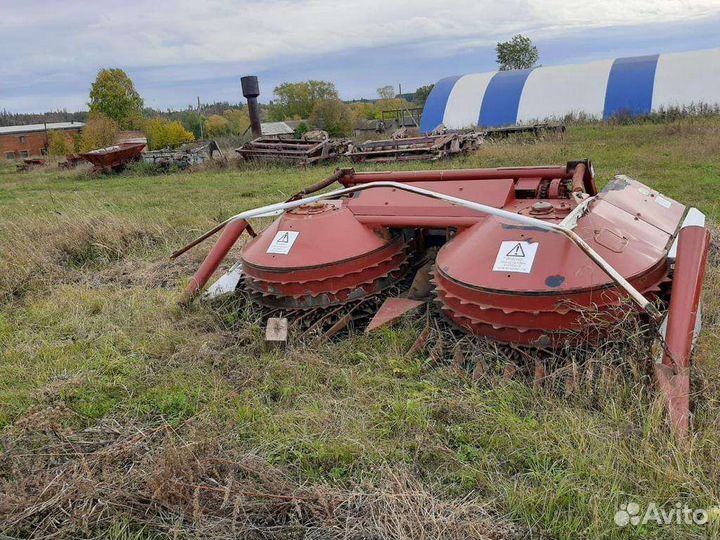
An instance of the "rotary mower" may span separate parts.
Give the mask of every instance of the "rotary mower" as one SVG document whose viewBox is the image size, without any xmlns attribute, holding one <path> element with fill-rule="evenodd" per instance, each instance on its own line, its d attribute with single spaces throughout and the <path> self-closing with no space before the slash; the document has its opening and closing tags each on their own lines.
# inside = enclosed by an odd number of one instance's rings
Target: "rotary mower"
<svg viewBox="0 0 720 540">
<path fill-rule="evenodd" d="M 321 332 L 328 336 L 363 326 L 370 330 L 391 322 L 404 313 L 427 303 L 427 312 L 458 332 L 519 349 L 527 359 L 580 342 L 593 343 L 603 339 L 608 326 L 596 323 L 632 316 L 642 321 L 656 346 L 650 361 L 661 392 L 666 399 L 672 430 L 681 437 L 688 433 L 690 418 L 690 373 L 692 349 L 700 329 L 701 298 L 710 240 L 703 213 L 689 208 L 628 177 L 617 176 L 598 192 L 591 162 L 583 159 L 560 166 L 384 172 L 360 172 L 341 168 L 334 175 L 283 202 L 239 213 L 172 255 L 177 256 L 216 233 L 223 231 L 187 287 L 186 301 L 198 295 L 244 231 L 252 237 L 242 248 L 240 259 L 205 294 L 239 293 L 266 318 L 281 316 L 299 323 L 304 332 Z M 264 231 L 255 233 L 248 219 L 278 216 Z M 593 312 L 595 323 L 588 324 L 587 312 Z M 338 183 L 338 190 L 323 191 Z"/>
</svg>

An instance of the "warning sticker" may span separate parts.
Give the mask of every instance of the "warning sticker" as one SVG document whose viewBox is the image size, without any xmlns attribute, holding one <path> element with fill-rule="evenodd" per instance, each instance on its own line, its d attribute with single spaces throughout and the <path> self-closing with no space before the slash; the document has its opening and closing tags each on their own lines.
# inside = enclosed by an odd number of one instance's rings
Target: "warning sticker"
<svg viewBox="0 0 720 540">
<path fill-rule="evenodd" d="M 530 273 L 539 244 L 522 241 L 503 241 L 498 252 L 492 271 L 508 272 Z"/>
<path fill-rule="evenodd" d="M 659 205 L 667 209 L 669 209 L 672 205 L 671 201 L 670 201 L 666 199 L 661 196 L 657 196 L 654 201 Z"/>
<path fill-rule="evenodd" d="M 288 254 L 294 243 L 299 235 L 299 232 L 295 231 L 278 231 L 267 249 L 266 253 L 277 254 Z"/>
</svg>

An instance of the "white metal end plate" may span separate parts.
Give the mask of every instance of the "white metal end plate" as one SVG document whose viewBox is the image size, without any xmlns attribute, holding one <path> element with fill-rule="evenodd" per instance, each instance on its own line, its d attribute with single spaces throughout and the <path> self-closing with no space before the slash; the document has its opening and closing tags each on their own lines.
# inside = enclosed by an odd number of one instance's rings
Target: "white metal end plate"
<svg viewBox="0 0 720 540">
<path fill-rule="evenodd" d="M 207 289 L 204 295 L 205 299 L 212 299 L 234 292 L 242 276 L 243 271 L 241 262 L 238 262 L 234 265 L 212 285 Z"/>
<path fill-rule="evenodd" d="M 702 212 L 695 208 L 690 208 L 680 228 L 683 228 L 691 226 L 705 227 L 705 216 Z M 668 253 L 668 257 L 671 263 L 677 258 L 678 237 L 676 236 Z"/>
</svg>

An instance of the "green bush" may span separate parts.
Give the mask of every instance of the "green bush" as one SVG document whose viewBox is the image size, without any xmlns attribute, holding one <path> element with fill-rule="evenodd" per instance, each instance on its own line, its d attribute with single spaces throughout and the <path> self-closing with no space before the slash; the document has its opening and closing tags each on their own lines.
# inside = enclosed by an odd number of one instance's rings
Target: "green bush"
<svg viewBox="0 0 720 540">
<path fill-rule="evenodd" d="M 311 130 L 311 129 L 306 122 L 301 122 L 294 131 L 294 137 L 297 139 L 301 139 L 304 134 Z"/>
<path fill-rule="evenodd" d="M 358 102 L 350 105 L 354 126 L 365 120 L 371 120 L 376 119 L 379 115 L 378 109 L 374 103 L 364 102 Z"/>
<path fill-rule="evenodd" d="M 95 112 L 97 113 L 91 113 L 88 122 L 83 130 L 80 142 L 80 151 L 85 152 L 104 147 L 112 146 L 115 142 L 118 131 L 118 123 L 113 120 L 104 114 Z"/>
<path fill-rule="evenodd" d="M 64 156 L 75 151 L 74 146 L 74 139 L 62 132 L 58 131 L 50 131 L 48 134 L 48 153 L 52 156 Z"/>
<path fill-rule="evenodd" d="M 249 115 L 246 109 L 239 110 L 237 109 L 228 109 L 223 112 L 223 118 L 228 121 L 230 134 L 238 136 L 243 135 L 250 126 L 250 120 Z"/>
<path fill-rule="evenodd" d="M 269 118 L 274 121 L 280 121 L 290 119 L 304 119 L 308 117 L 319 103 L 328 100 L 339 100 L 339 95 L 334 83 L 328 81 L 311 80 L 295 83 L 282 83 L 274 89 L 275 98 L 269 105 Z"/>
<path fill-rule="evenodd" d="M 146 121 L 145 126 L 145 131 L 150 149 L 155 150 L 166 148 L 172 148 L 188 142 L 194 141 L 195 137 L 193 133 L 185 129 L 179 121 L 172 121 L 158 117 Z"/>
<path fill-rule="evenodd" d="M 205 121 L 205 136 L 208 138 L 215 138 L 231 134 L 231 124 L 229 120 L 223 116 L 217 115 L 212 115 Z"/>
<path fill-rule="evenodd" d="M 332 99 L 319 102 L 314 108 L 310 117 L 311 124 L 328 132 L 329 135 L 339 137 L 348 136 L 352 133 L 353 123 L 352 114 L 350 108 L 339 99 Z"/>
</svg>

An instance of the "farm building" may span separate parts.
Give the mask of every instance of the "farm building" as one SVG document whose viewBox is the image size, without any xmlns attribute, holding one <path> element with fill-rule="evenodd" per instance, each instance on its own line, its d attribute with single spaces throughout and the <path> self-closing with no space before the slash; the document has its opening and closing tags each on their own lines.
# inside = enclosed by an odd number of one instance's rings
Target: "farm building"
<svg viewBox="0 0 720 540">
<path fill-rule="evenodd" d="M 442 123 L 451 130 L 474 127 L 495 127 L 556 119 L 560 120 L 569 115 L 579 115 L 599 119 L 607 119 L 619 114 L 644 115 L 658 110 L 702 104 L 713 106 L 720 104 L 720 48 L 699 51 L 621 58 L 574 65 L 540 67 L 523 70 L 502 71 L 447 77 L 437 83 L 428 98 L 423 111 L 421 126 L 422 132 L 430 132 Z"/>
<path fill-rule="evenodd" d="M 61 122 L 57 123 L 36 124 L 0 127 L 0 159 L 13 160 L 47 154 L 48 144 L 48 133 L 52 131 L 62 131 L 68 136 L 80 133 L 85 124 L 81 122 Z"/>
</svg>

